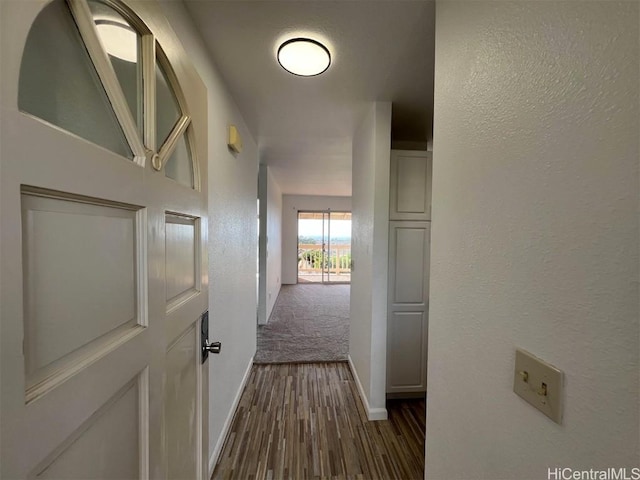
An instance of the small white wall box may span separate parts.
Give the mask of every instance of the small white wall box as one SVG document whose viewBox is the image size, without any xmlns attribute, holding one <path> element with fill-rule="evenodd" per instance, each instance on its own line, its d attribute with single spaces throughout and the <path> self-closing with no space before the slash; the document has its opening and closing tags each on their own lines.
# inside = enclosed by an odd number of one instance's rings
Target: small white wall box
<svg viewBox="0 0 640 480">
<path fill-rule="evenodd" d="M 242 149 L 242 140 L 240 135 L 235 125 L 229 125 L 228 140 L 228 147 L 237 153 L 241 153 Z"/>
</svg>

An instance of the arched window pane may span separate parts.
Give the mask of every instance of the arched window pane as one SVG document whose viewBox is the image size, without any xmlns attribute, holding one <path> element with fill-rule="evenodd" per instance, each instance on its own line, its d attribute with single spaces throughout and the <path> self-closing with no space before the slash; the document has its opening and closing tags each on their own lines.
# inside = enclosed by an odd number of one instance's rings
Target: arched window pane
<svg viewBox="0 0 640 480">
<path fill-rule="evenodd" d="M 179 104 L 174 94 L 166 74 L 158 61 L 156 63 L 156 106 L 157 118 L 156 123 L 158 148 L 162 145 L 177 122 L 181 118 L 182 114 Z"/>
<path fill-rule="evenodd" d="M 165 166 L 165 173 L 166 177 L 170 178 L 190 188 L 194 188 L 194 179 L 191 154 L 185 133 L 178 141 L 175 149 Z"/>
<path fill-rule="evenodd" d="M 55 0 L 42 10 L 31 27 L 24 50 L 20 73 L 18 103 L 19 109 L 38 117 L 123 156 L 132 159 L 133 155 L 114 113 L 68 8 L 63 0 Z"/>
<path fill-rule="evenodd" d="M 137 123 L 139 134 L 143 133 L 142 78 L 142 63 L 140 59 L 141 43 L 141 37 L 125 18 L 113 8 L 97 0 L 89 0 L 88 4 L 92 13 L 101 42 L 110 59 L 132 114 Z"/>
</svg>

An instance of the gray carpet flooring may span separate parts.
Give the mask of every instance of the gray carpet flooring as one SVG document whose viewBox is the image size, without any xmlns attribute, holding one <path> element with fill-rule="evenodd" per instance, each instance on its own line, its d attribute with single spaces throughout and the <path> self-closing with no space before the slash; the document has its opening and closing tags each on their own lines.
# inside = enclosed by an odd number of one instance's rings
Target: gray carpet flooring
<svg viewBox="0 0 640 480">
<path fill-rule="evenodd" d="M 350 285 L 298 284 L 296 285 L 283 285 L 267 325 L 258 327 L 257 344 L 257 351 L 254 359 L 255 363 L 269 363 L 343 361 L 347 360 L 349 337 L 349 307 Z"/>
</svg>

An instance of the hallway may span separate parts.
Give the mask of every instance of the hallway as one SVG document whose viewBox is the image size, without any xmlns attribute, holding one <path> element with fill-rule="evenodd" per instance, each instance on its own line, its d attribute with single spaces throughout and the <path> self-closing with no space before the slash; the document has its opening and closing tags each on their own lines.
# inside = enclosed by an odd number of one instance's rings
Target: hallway
<svg viewBox="0 0 640 480">
<path fill-rule="evenodd" d="M 309 362 L 346 361 L 349 347 L 349 307 L 350 285 L 298 284 L 296 285 L 283 285 L 278 297 L 268 324 L 259 326 L 257 334 L 257 350 L 254 362 L 259 363 Z"/>
<path fill-rule="evenodd" d="M 575 2 L 418 0 L 412 1 L 0 0 L 0 139 L 0 479 L 219 479 L 527 479 L 556 476 L 635 477 L 640 457 L 640 2 L 635 0 Z M 350 212 L 353 218 L 348 251 L 332 254 L 331 246 L 347 247 L 345 235 L 302 238 L 296 223 L 300 212 Z M 295 73 L 286 54 L 295 44 L 319 51 L 324 70 Z M 349 274 L 350 285 L 296 285 L 301 270 L 324 279 Z M 427 392 L 429 401 L 389 402 L 386 397 Z M 522 366 L 522 349 L 532 357 Z"/>
<path fill-rule="evenodd" d="M 373 479 L 422 479 L 424 475 L 424 449 L 425 403 L 421 400 L 388 402 L 389 421 L 369 422 L 357 393 L 357 388 L 347 364 L 343 362 L 269 365 L 254 365 L 221 454 L 213 474 L 213 479 L 343 479 L 350 478 Z"/>
</svg>

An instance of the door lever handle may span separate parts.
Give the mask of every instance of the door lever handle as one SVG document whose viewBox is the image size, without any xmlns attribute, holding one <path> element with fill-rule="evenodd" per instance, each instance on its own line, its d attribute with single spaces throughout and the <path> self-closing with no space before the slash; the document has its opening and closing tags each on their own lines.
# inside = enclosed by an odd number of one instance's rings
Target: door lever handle
<svg viewBox="0 0 640 480">
<path fill-rule="evenodd" d="M 205 341 L 202 348 L 203 348 L 203 353 L 206 352 L 215 354 L 219 354 L 221 350 L 221 342 L 213 342 L 209 343 L 209 342 L 210 341 L 206 340 Z"/>
</svg>

